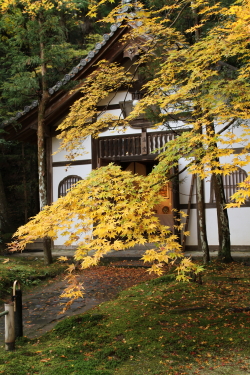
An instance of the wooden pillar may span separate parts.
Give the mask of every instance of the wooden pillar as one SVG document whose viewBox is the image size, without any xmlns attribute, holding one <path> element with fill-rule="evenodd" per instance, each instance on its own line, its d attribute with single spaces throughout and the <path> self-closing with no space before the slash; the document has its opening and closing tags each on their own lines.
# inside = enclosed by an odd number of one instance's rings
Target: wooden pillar
<svg viewBox="0 0 250 375">
<path fill-rule="evenodd" d="M 148 153 L 147 146 L 147 134 L 146 129 L 142 129 L 141 138 L 141 154 L 144 155 Z"/>
<path fill-rule="evenodd" d="M 91 137 L 91 141 L 92 155 L 91 154 L 92 160 L 92 170 L 96 169 L 97 167 L 98 169 L 98 164 L 99 152 L 98 148 L 99 140 L 95 138 Z"/>
<path fill-rule="evenodd" d="M 51 137 L 46 137 L 45 141 L 46 143 L 46 175 L 47 193 L 47 204 L 51 204 L 53 200 L 52 193 L 53 189 L 52 188 L 52 141 Z"/>
</svg>

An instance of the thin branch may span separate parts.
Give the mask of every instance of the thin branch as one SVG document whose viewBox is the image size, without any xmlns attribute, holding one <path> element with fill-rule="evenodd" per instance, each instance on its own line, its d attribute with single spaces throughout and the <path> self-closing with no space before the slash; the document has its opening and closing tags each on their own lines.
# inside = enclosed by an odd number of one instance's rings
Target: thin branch
<svg viewBox="0 0 250 375">
<path fill-rule="evenodd" d="M 187 2 L 181 10 L 175 19 L 169 27 L 170 27 L 170 28 L 174 26 L 174 25 L 178 20 L 181 15 L 185 9 L 190 3 L 191 2 Z"/>
<path fill-rule="evenodd" d="M 225 127 L 216 133 L 217 134 L 221 134 L 231 126 L 236 120 L 236 118 L 233 118 Z"/>
<path fill-rule="evenodd" d="M 188 168 L 189 164 L 188 165 L 183 168 L 183 169 L 176 173 L 172 175 L 167 179 L 170 180 L 171 180 L 178 176 L 182 173 Z M 154 185 L 150 185 L 150 187 L 153 187 L 160 184 L 160 182 L 158 182 L 156 183 L 152 184 Z"/>
</svg>

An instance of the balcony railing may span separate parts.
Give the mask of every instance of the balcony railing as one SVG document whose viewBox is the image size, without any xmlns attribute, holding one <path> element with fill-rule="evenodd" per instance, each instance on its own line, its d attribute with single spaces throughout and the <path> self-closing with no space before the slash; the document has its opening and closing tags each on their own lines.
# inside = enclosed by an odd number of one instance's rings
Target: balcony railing
<svg viewBox="0 0 250 375">
<path fill-rule="evenodd" d="M 156 133 L 147 133 L 147 144 L 148 154 L 154 153 L 158 154 L 164 151 L 165 151 L 166 147 L 164 147 L 166 143 L 175 138 L 173 133 L 168 133 L 158 132 Z"/>
<path fill-rule="evenodd" d="M 99 138 L 99 158 L 113 158 L 137 156 L 154 153 L 158 154 L 165 149 L 164 145 L 168 142 L 174 138 L 174 134 L 170 133 L 160 132 L 155 132 L 151 133 L 145 133 L 129 135 L 114 136 L 104 137 Z M 142 137 L 146 137 L 146 143 L 142 142 Z M 161 148 L 161 150 L 157 150 Z"/>
</svg>

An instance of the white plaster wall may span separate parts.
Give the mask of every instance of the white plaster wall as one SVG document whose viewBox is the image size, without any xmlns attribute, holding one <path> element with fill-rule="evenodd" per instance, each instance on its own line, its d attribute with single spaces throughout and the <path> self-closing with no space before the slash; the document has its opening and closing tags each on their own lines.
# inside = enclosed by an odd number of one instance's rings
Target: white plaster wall
<svg viewBox="0 0 250 375">
<path fill-rule="evenodd" d="M 126 99 L 126 101 L 131 100 L 132 100 L 132 96 L 131 93 L 127 93 L 127 91 L 119 91 L 116 93 L 112 93 L 110 94 L 105 98 L 98 103 L 99 106 L 101 106 L 109 104 L 119 104 L 120 101 L 124 101 L 125 97 Z"/>
<path fill-rule="evenodd" d="M 225 157 L 221 157 L 220 160 L 220 161 L 222 164 L 227 163 L 231 163 L 233 159 L 233 157 L 236 155 L 232 155 L 232 156 Z M 246 164 L 248 165 L 242 166 L 242 169 L 246 171 L 246 172 L 250 172 L 250 164 Z M 244 157 L 241 157 L 241 160 L 244 160 Z"/>
<path fill-rule="evenodd" d="M 211 176 L 210 176 L 205 179 L 204 180 L 204 189 L 205 199 L 205 203 L 210 203 L 211 189 Z"/>
<path fill-rule="evenodd" d="M 86 178 L 91 171 L 92 167 L 91 163 L 86 165 L 78 165 L 65 168 L 66 167 L 53 167 L 53 201 L 56 201 L 58 198 L 58 187 L 61 180 L 70 175 L 77 175 L 83 179 Z M 62 246 L 67 239 L 66 237 L 59 234 L 57 239 L 54 242 L 54 246 L 59 247 L 57 246 Z M 83 237 L 87 234 L 83 234 L 83 236 L 81 237 Z M 72 228 L 72 231 L 74 231 L 74 228 Z M 76 244 L 72 244 L 73 246 Z M 77 223 L 77 218 L 76 221 Z"/>
<path fill-rule="evenodd" d="M 56 201 L 58 198 L 58 188 L 60 181 L 61 181 L 66 177 L 72 175 L 76 175 L 82 178 L 82 179 L 86 178 L 91 171 L 92 169 L 92 165 L 90 164 L 86 164 L 88 165 L 76 165 L 68 167 L 53 167 L 53 201 Z"/>
<path fill-rule="evenodd" d="M 121 127 L 117 127 L 115 130 L 111 129 L 109 129 L 101 133 L 100 133 L 99 137 L 112 136 L 114 136 L 126 134 L 134 134 L 141 133 L 141 129 L 136 129 L 129 127 L 125 129 L 124 129 Z M 116 118 L 120 118 L 123 119 L 123 117 L 121 109 L 117 109 L 113 110 L 109 110 L 109 111 L 105 113 L 100 113 L 102 114 L 97 117 L 100 118 L 104 117 L 107 113 L 118 117 Z"/>
<path fill-rule="evenodd" d="M 249 227 L 250 207 L 243 207 L 241 208 L 236 208 L 228 209 L 229 222 L 231 235 L 231 245 L 246 246 L 250 246 L 250 234 Z M 217 218 L 217 214 L 216 209 L 207 209 L 206 212 L 207 231 L 208 241 L 209 245 L 218 245 L 218 235 Z"/>
<path fill-rule="evenodd" d="M 210 209 L 206 209 L 206 220 L 207 234 L 208 244 L 211 245 L 218 245 L 218 233 L 217 216 L 216 209 L 212 208 Z"/>
<path fill-rule="evenodd" d="M 249 223 L 250 211 L 250 207 L 244 207 L 240 208 L 234 208 L 228 209 L 229 222 L 230 226 L 231 238 L 231 244 L 234 245 L 245 245 L 250 246 L 250 236 Z"/>
<path fill-rule="evenodd" d="M 240 138 L 242 137 L 243 139 L 242 135 L 245 131 L 246 130 L 242 127 L 244 126 L 237 126 L 232 125 L 225 131 L 221 134 L 222 138 L 226 140 L 228 140 L 229 139 L 225 136 L 228 132 L 232 133 L 236 136 Z M 219 143 L 218 144 L 219 147 L 232 148 L 236 148 L 245 147 L 246 143 L 246 141 L 241 140 L 243 141 L 236 140 L 238 141 L 231 144 L 233 145 L 227 145 Z M 225 124 L 221 125 L 219 124 L 215 125 L 215 131 L 217 132 L 224 128 L 227 125 Z M 250 125 L 250 124 L 248 125 L 249 127 Z"/>
<path fill-rule="evenodd" d="M 250 207 L 243 207 L 241 208 L 236 208 L 228 209 L 229 222 L 230 226 L 231 238 L 231 246 L 250 246 L 250 232 L 249 227 Z M 206 209 L 206 220 L 207 232 L 208 244 L 212 246 L 218 246 L 219 241 L 218 238 L 217 213 L 215 208 Z M 190 245 L 194 246 L 198 244 L 197 235 L 197 214 L 196 209 L 191 209 L 190 212 L 189 223 L 189 227 L 190 235 L 187 239 L 186 245 Z M 187 209 L 182 211 L 187 212 Z"/>
<path fill-rule="evenodd" d="M 187 169 L 186 171 L 179 175 L 179 182 L 180 180 L 179 188 L 180 200 L 180 204 L 187 204 L 189 199 L 190 189 L 192 177 L 192 174 L 188 173 Z M 179 163 L 179 171 L 181 171 L 188 163 L 188 161 L 184 158 L 180 158 Z M 196 186 L 194 185 L 191 203 L 196 203 Z"/>
<path fill-rule="evenodd" d="M 129 127 L 125 129 L 125 131 L 121 128 L 115 129 L 117 130 L 113 130 L 111 129 L 106 131 L 100 134 L 99 137 L 109 136 L 113 136 L 127 134 L 139 134 L 141 133 L 141 129 L 134 129 Z"/>
<path fill-rule="evenodd" d="M 186 243 L 187 246 L 196 246 L 198 245 L 197 234 L 197 214 L 196 209 L 191 209 L 190 212 L 189 220 L 189 224 L 188 231 L 190 232 L 190 236 L 187 236 Z M 185 212 L 187 212 L 187 210 L 182 210 Z"/>
<path fill-rule="evenodd" d="M 59 152 L 54 155 L 55 152 L 59 149 L 61 141 L 55 137 L 53 137 L 52 140 L 52 162 L 67 161 L 68 161 L 66 158 L 67 152 L 64 150 L 63 150 Z M 81 155 L 77 156 L 75 160 L 83 160 L 90 159 L 92 158 L 91 147 L 91 137 L 89 136 L 84 140 L 82 144 L 83 148 L 83 151 Z"/>
<path fill-rule="evenodd" d="M 119 117 L 123 119 L 123 117 L 121 109 L 109 109 L 111 110 L 101 112 L 98 116 L 98 119 L 105 117 L 105 115 L 110 114 L 117 117 L 118 119 Z"/>
<path fill-rule="evenodd" d="M 70 246 L 65 246 L 64 244 L 68 239 L 70 237 L 66 236 L 62 236 L 59 231 L 58 236 L 59 237 L 55 240 L 54 241 L 54 247 L 58 249 L 69 248 L 73 247 L 74 249 L 77 245 L 77 242 L 73 242 Z M 79 237 L 78 242 L 83 241 L 86 236 L 87 235 L 91 235 L 92 232 L 90 231 L 88 232 L 84 232 L 80 235 L 77 236 Z M 74 233 L 76 229 L 73 224 L 70 231 L 72 233 Z M 77 223 L 77 218 L 75 218 L 74 222 Z M 77 229 L 79 229 L 78 227 Z"/>
</svg>

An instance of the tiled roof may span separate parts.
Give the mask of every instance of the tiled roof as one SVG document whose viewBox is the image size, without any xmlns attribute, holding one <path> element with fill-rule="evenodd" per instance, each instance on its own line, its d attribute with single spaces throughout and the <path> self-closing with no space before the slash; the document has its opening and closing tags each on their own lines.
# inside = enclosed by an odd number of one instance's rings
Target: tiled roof
<svg viewBox="0 0 250 375">
<path fill-rule="evenodd" d="M 117 19 L 118 22 L 111 25 L 110 29 L 110 33 L 103 34 L 103 41 L 96 43 L 96 44 L 94 49 L 88 53 L 87 57 L 81 59 L 79 63 L 67 74 L 59 81 L 52 87 L 48 91 L 51 96 L 56 92 L 63 86 L 67 84 L 68 82 L 74 78 L 76 74 L 84 68 L 93 58 L 105 45 L 108 41 L 115 33 L 122 23 L 118 20 L 123 17 L 123 16 L 118 16 Z M 3 122 L 3 125 L 7 125 L 14 121 L 19 119 L 33 109 L 38 106 L 38 100 L 34 100 L 31 104 L 24 107 L 23 111 L 19 111 L 15 116 Z M 119 11 L 122 13 L 129 12 L 129 6 L 125 5 L 134 1 L 132 0 L 122 0 L 123 8 Z M 131 17 L 135 16 L 131 11 Z"/>
</svg>

